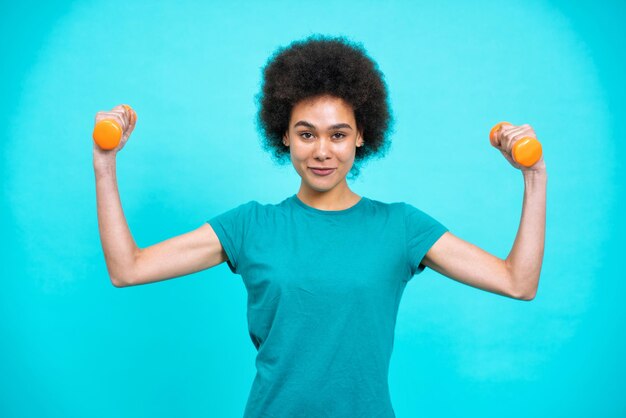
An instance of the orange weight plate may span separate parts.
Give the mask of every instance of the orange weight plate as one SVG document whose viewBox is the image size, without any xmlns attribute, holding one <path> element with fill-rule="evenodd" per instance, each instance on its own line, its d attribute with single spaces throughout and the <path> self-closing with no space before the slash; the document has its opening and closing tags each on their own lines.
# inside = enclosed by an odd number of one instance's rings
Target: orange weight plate
<svg viewBox="0 0 626 418">
<path fill-rule="evenodd" d="M 512 152 L 513 159 L 521 165 L 529 167 L 535 164 L 542 157 L 542 148 L 541 144 L 537 139 L 529 137 L 525 137 L 516 142 L 513 147 Z"/>
<path fill-rule="evenodd" d="M 109 119 L 99 121 L 96 124 L 92 135 L 94 140 L 99 147 L 105 150 L 110 150 L 116 148 L 120 141 L 122 136 L 122 130 L 118 123 Z"/>
</svg>

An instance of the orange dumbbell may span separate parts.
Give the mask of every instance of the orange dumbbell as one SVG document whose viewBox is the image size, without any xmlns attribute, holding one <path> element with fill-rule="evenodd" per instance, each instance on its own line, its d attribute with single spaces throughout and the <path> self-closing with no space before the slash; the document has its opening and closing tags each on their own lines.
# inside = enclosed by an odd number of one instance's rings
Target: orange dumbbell
<svg viewBox="0 0 626 418">
<path fill-rule="evenodd" d="M 123 129 L 116 120 L 110 119 L 105 119 L 97 122 L 92 135 L 95 142 L 99 147 L 105 150 L 111 150 L 118 146 L 123 134 Z M 135 112 L 129 105 L 123 105 L 126 110 L 132 114 Z"/>
<path fill-rule="evenodd" d="M 542 148 L 541 144 L 537 139 L 530 137 L 525 137 L 515 142 L 512 149 L 512 158 L 519 164 L 526 167 L 530 167 L 536 163 L 542 157 Z M 503 124 L 513 125 L 508 122 L 500 122 L 491 129 L 489 137 L 492 144 L 495 146 L 495 135 Z"/>
</svg>

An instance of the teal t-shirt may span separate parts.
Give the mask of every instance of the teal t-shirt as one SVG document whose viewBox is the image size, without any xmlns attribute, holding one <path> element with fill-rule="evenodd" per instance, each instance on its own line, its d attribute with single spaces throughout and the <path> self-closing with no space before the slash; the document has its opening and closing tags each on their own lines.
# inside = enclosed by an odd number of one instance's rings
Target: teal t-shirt
<svg viewBox="0 0 626 418">
<path fill-rule="evenodd" d="M 227 254 L 230 271 L 241 276 L 247 290 L 247 317 L 250 338 L 257 350 L 256 372 L 243 417 L 394 417 L 388 386 L 388 369 L 393 346 L 396 317 L 401 296 L 408 281 L 425 268 L 421 261 L 428 250 L 448 229 L 436 220 L 412 205 L 403 202 L 385 203 L 362 196 L 358 203 L 344 210 L 326 211 L 307 206 L 295 194 L 275 205 L 250 201 L 208 220 Z"/>
</svg>

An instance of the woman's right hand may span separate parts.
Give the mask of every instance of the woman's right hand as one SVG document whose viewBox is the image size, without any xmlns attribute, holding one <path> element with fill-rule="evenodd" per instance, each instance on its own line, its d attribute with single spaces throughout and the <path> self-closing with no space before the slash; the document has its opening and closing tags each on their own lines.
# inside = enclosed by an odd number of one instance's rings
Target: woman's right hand
<svg viewBox="0 0 626 418">
<path fill-rule="evenodd" d="M 105 150 L 101 148 L 93 141 L 94 158 L 112 158 L 124 147 L 134 129 L 137 118 L 135 111 L 122 105 L 118 105 L 109 111 L 98 111 L 95 118 L 95 123 L 107 119 L 115 120 L 122 128 L 123 133 L 119 144 L 113 149 L 109 150 Z"/>
</svg>

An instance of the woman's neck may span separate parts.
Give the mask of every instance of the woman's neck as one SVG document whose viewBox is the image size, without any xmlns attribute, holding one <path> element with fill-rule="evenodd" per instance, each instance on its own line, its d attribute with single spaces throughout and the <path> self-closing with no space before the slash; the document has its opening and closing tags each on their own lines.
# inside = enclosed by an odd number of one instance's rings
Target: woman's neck
<svg viewBox="0 0 626 418">
<path fill-rule="evenodd" d="M 342 190 L 331 190 L 323 192 L 319 192 L 302 186 L 296 196 L 304 203 L 319 210 L 343 210 L 354 206 L 362 197 L 355 193 L 346 187 Z"/>
</svg>

